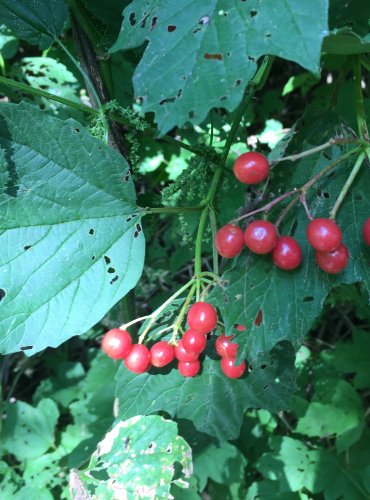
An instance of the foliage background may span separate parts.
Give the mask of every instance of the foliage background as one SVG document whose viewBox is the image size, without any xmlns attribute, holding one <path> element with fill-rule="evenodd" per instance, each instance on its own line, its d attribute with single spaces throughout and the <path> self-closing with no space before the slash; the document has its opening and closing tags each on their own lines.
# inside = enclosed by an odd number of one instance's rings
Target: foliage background
<svg viewBox="0 0 370 500">
<path fill-rule="evenodd" d="M 361 240 L 361 224 L 369 215 L 369 167 L 365 161 L 337 215 L 352 260 L 339 276 L 326 276 L 315 267 L 313 253 L 305 242 L 306 214 L 298 204 L 279 227 L 299 240 L 304 254 L 303 266 L 290 274 L 273 268 L 269 258 L 244 253 L 232 262 L 219 261 L 223 287 L 214 287 L 208 297 L 218 308 L 227 334 L 234 333 L 236 323 L 247 327 L 238 337 L 240 358 L 246 358 L 252 369 L 246 378 L 230 381 L 222 375 L 210 341 L 200 377 L 184 380 L 174 368 L 135 376 L 99 352 L 103 331 L 155 310 L 193 275 L 200 210 L 191 210 L 208 197 L 214 179 L 222 169 L 222 181 L 212 193 L 211 206 L 219 226 L 266 203 L 290 189 L 301 186 L 333 161 L 352 151 L 365 113 L 369 114 L 368 79 L 370 40 L 368 2 L 223 0 L 171 2 L 115 0 L 107 10 L 97 1 L 0 0 L 0 244 L 0 318 L 1 380 L 0 489 L 2 498 L 69 498 L 87 491 L 97 498 L 110 498 L 122 485 L 130 498 L 231 498 L 293 498 L 370 499 L 369 414 L 369 250 Z M 252 190 L 236 184 L 231 169 L 237 155 L 256 147 L 274 161 L 271 181 Z M 306 196 L 313 215 L 327 215 L 345 184 L 355 160 L 350 155 L 327 177 L 323 177 Z M 201 266 L 212 272 L 212 232 L 210 223 L 204 228 Z M 316 147 L 337 136 L 346 139 L 293 162 L 276 160 Z M 182 303 L 181 299 L 158 321 L 163 327 L 173 322 Z M 287 201 L 269 211 L 268 220 L 276 220 Z M 88 83 L 74 62 L 80 59 Z M 364 110 L 359 102 L 360 87 Z"/>
</svg>

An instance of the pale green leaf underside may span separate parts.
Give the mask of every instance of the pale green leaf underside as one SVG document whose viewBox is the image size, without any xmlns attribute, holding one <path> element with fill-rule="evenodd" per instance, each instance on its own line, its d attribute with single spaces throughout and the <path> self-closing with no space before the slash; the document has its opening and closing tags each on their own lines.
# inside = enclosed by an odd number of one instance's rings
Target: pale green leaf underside
<svg viewBox="0 0 370 500">
<path fill-rule="evenodd" d="M 122 365 L 117 375 L 117 394 L 120 405 L 120 417 L 125 419 L 138 414 L 149 414 L 162 410 L 173 416 L 192 421 L 197 430 L 210 435 L 221 441 L 232 439 L 238 436 L 244 413 L 247 408 L 264 408 L 275 412 L 289 407 L 291 395 L 295 388 L 293 371 L 294 353 L 288 343 L 277 346 L 271 355 L 258 360 L 249 374 L 241 379 L 229 379 L 222 373 L 219 360 L 207 358 L 202 363 L 201 374 L 193 378 L 183 378 L 175 368 L 166 374 L 145 373 L 140 375 L 133 374 Z M 210 351 L 214 352 L 214 346 Z"/>
<path fill-rule="evenodd" d="M 176 125 L 181 126 L 187 121 L 201 123 L 213 107 L 222 107 L 232 111 L 239 104 L 245 88 L 256 69 L 256 59 L 266 53 L 294 61 L 311 71 L 318 73 L 322 39 L 327 33 L 327 0 L 315 0 L 310 2 L 278 0 L 251 1 L 231 0 L 208 0 L 201 2 L 190 0 L 179 2 L 134 0 L 123 12 L 124 17 L 120 34 L 111 52 L 139 46 L 148 39 L 148 45 L 134 75 L 134 85 L 136 97 L 142 97 L 143 110 L 155 112 L 160 131 L 164 133 Z"/>
<path fill-rule="evenodd" d="M 0 0 L 0 21 L 17 34 L 21 38 L 27 40 L 29 43 L 37 45 L 42 49 L 46 48 L 52 44 L 53 40 L 57 38 L 62 30 L 64 24 L 67 19 L 67 6 L 65 0 Z"/>
<path fill-rule="evenodd" d="M 27 354 L 32 354 L 48 346 L 57 346 L 66 339 L 84 332 L 102 318 L 109 309 L 136 284 L 142 270 L 144 255 L 144 240 L 135 200 L 134 186 L 125 161 L 120 155 L 88 134 L 79 123 L 69 120 L 65 122 L 44 114 L 35 107 L 23 103 L 19 105 L 2 104 L 0 108 L 0 206 L 0 323 L 0 351 L 6 353 L 25 350 Z"/>
</svg>

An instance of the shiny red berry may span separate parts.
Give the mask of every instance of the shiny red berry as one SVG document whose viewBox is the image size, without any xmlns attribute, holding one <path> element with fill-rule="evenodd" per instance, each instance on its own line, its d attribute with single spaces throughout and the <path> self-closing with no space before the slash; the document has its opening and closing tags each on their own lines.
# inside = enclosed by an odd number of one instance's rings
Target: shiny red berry
<svg viewBox="0 0 370 500">
<path fill-rule="evenodd" d="M 148 348 L 142 344 L 134 344 L 130 352 L 124 359 L 124 363 L 127 369 L 137 374 L 142 373 L 148 370 L 150 366 L 150 353 Z"/>
<path fill-rule="evenodd" d="M 190 328 L 196 330 L 201 333 L 205 334 L 209 333 L 216 327 L 217 323 L 217 313 L 214 307 L 210 304 L 206 302 L 195 302 L 189 309 L 187 315 L 187 321 Z"/>
<path fill-rule="evenodd" d="M 226 258 L 230 258 L 234 257 L 240 253 L 243 248 L 244 244 L 243 233 L 241 229 L 237 226 L 227 224 L 219 229 L 216 234 L 215 239 L 215 245 L 217 250 L 220 255 Z"/>
<path fill-rule="evenodd" d="M 327 273 L 332 274 L 336 274 L 342 272 L 348 263 L 349 257 L 349 253 L 345 245 L 342 244 L 332 252 L 320 252 L 316 251 L 315 255 L 317 263 L 320 268 Z"/>
<path fill-rule="evenodd" d="M 302 252 L 300 247 L 297 241 L 293 238 L 289 236 L 283 236 L 278 238 L 278 241 L 272 252 L 272 258 L 275 265 L 281 269 L 286 270 L 292 270 L 296 268 L 301 264 L 302 258 Z"/>
<path fill-rule="evenodd" d="M 205 334 L 204 334 L 192 329 L 188 329 L 184 334 L 182 338 L 182 344 L 185 350 L 198 355 L 205 349 L 206 345 L 206 338 Z"/>
<path fill-rule="evenodd" d="M 364 222 L 363 227 L 363 236 L 364 242 L 368 245 L 370 245 L 370 218 L 369 218 Z"/>
<path fill-rule="evenodd" d="M 245 184 L 257 184 L 261 182 L 267 178 L 269 174 L 270 168 L 269 163 L 267 159 L 263 154 L 256 152 L 248 152 L 239 156 L 235 162 L 234 167 L 234 173 L 236 178 L 241 182 Z"/>
<path fill-rule="evenodd" d="M 162 367 L 172 362 L 175 357 L 175 353 L 173 348 L 167 341 L 161 341 L 156 343 L 151 347 L 150 352 L 150 356 L 151 364 L 156 367 Z"/>
<path fill-rule="evenodd" d="M 253 252 L 259 254 L 266 254 L 272 251 L 276 244 L 277 244 L 278 238 L 277 232 L 275 226 L 270 222 L 263 220 L 258 220 L 250 223 L 245 230 L 244 235 L 244 241 L 246 246 Z"/>
<path fill-rule="evenodd" d="M 193 353 L 186 350 L 183 345 L 182 340 L 183 339 L 180 339 L 177 345 L 174 349 L 175 353 L 175 357 L 180 361 L 185 362 L 193 362 L 197 360 L 198 358 L 198 354 Z"/>
<path fill-rule="evenodd" d="M 229 378 L 237 378 L 241 377 L 244 373 L 246 369 L 247 366 L 245 361 L 243 361 L 238 365 L 234 364 L 236 363 L 236 359 L 235 358 L 231 358 L 223 357 L 221 360 L 221 368 L 224 374 Z"/>
<path fill-rule="evenodd" d="M 200 362 L 201 361 L 197 360 L 193 362 L 189 362 L 179 361 L 178 365 L 178 369 L 181 374 L 185 377 L 193 377 L 198 374 L 198 373 L 200 369 Z"/>
<path fill-rule="evenodd" d="M 342 233 L 338 225 L 333 220 L 324 218 L 312 219 L 307 228 L 307 239 L 311 246 L 316 250 L 323 252 L 331 252 L 340 246 L 342 238 Z"/>
<path fill-rule="evenodd" d="M 231 342 L 231 341 L 234 337 L 233 335 L 229 336 L 221 335 L 217 337 L 215 344 L 216 352 L 222 357 L 226 357 L 235 358 L 237 353 L 238 348 L 238 344 Z"/>
<path fill-rule="evenodd" d="M 130 335 L 128 331 L 122 330 L 116 328 L 107 332 L 104 336 L 102 340 L 102 350 L 110 357 L 114 359 L 122 359 L 128 355 L 132 347 L 132 340 Z"/>
</svg>

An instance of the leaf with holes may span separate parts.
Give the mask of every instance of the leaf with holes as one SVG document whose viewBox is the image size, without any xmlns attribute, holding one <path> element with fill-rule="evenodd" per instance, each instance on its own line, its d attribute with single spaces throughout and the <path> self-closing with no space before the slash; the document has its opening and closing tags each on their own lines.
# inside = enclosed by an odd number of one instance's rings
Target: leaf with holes
<svg viewBox="0 0 370 500">
<path fill-rule="evenodd" d="M 0 18 L 3 23 L 21 38 L 32 44 L 37 45 L 42 49 L 49 47 L 62 31 L 63 26 L 67 19 L 67 6 L 65 0 L 0 0 Z"/>
<path fill-rule="evenodd" d="M 237 334 L 235 339 L 241 346 L 238 356 L 252 360 L 261 353 L 269 351 L 278 341 L 289 340 L 296 349 L 321 312 L 326 297 L 331 288 L 343 283 L 363 282 L 370 292 L 370 270 L 369 266 L 370 250 L 362 241 L 362 224 L 370 214 L 370 201 L 366 190 L 370 180 L 370 170 L 363 168 L 338 213 L 337 221 L 343 232 L 343 241 L 347 247 L 351 257 L 348 265 L 342 273 L 335 275 L 325 274 L 316 264 L 313 250 L 309 247 L 306 236 L 308 221 L 304 208 L 297 204 L 288 214 L 279 228 L 281 234 L 289 234 L 297 239 L 303 253 L 303 262 L 297 270 L 283 271 L 273 265 L 270 255 L 262 256 L 246 253 L 230 264 L 223 274 L 225 289 L 216 289 L 210 298 L 220 309 L 227 334 L 233 333 L 235 324 L 246 325 L 246 330 Z M 347 149 L 334 146 L 324 152 L 302 159 L 293 166 L 291 162 L 284 162 L 274 166 L 271 193 L 282 193 L 302 185 L 325 167 L 340 157 Z M 339 164 L 328 177 L 323 177 L 307 195 L 307 201 L 314 217 L 327 217 L 344 184 L 355 161 L 356 156 Z M 298 153 L 297 147 L 305 149 L 321 144 L 337 133 L 341 126 L 339 117 L 329 114 L 316 116 L 296 134 L 288 149 L 287 154 Z M 268 217 L 273 223 L 290 200 L 287 200 L 269 213 Z"/>
<path fill-rule="evenodd" d="M 234 0 L 230 2 L 218 0 L 174 2 L 135 0 L 123 12 L 124 17 L 120 34 L 110 52 L 141 46 L 145 41 L 149 42 L 133 78 L 136 97 L 141 98 L 143 111 L 154 112 L 161 133 L 165 133 L 176 125 L 180 126 L 189 121 L 195 124 L 201 123 L 206 117 L 210 109 L 222 107 L 231 111 L 235 109 L 241 100 L 244 90 L 256 70 L 256 59 L 266 53 L 294 61 L 311 71 L 318 73 L 322 40 L 327 31 L 327 0 L 314 0 L 309 3 L 296 0 L 288 2 L 281 0 L 248 1 Z"/>
<path fill-rule="evenodd" d="M 188 479 L 192 472 L 192 456 L 191 449 L 184 439 L 178 435 L 177 425 L 173 422 L 158 416 L 136 416 L 124 421 L 119 421 L 98 445 L 86 470 L 81 474 L 80 479 L 84 488 L 100 498 L 115 498 L 119 493 L 119 498 L 169 498 L 169 492 L 172 484 L 183 487 L 188 487 Z M 73 474 L 79 474 L 73 470 L 71 487 L 71 491 L 75 490 L 76 479 Z M 175 478 L 175 467 L 178 463 L 181 467 L 181 476 L 177 469 Z"/>
<path fill-rule="evenodd" d="M 44 114 L 35 107 L 24 103 L 17 105 L 3 103 L 0 107 L 0 209 L 0 247 L 8 249 L 0 254 L 0 351 L 6 353 L 22 350 L 31 355 L 49 346 L 57 346 L 68 338 L 86 331 L 102 318 L 107 311 L 135 285 L 142 271 L 144 255 L 144 242 L 139 212 L 135 204 L 135 191 L 127 163 L 120 155 L 94 138 L 78 123 L 72 120 L 64 122 Z"/>
<path fill-rule="evenodd" d="M 294 377 L 294 354 L 290 344 L 282 343 L 268 356 L 258 359 L 254 365 L 252 371 L 241 379 L 229 379 L 222 373 L 219 360 L 206 358 L 202 364 L 201 374 L 193 378 L 183 378 L 175 368 L 167 373 L 150 372 L 139 375 L 132 374 L 122 364 L 117 375 L 117 396 L 119 400 L 121 418 L 125 419 L 137 414 L 148 414 L 162 410 L 173 416 L 192 421 L 197 430 L 210 435 L 222 442 L 238 437 L 244 413 L 247 408 L 261 407 L 275 412 L 289 407 L 291 396 L 295 388 Z M 213 346 L 209 352 L 215 351 Z"/>
<path fill-rule="evenodd" d="M 4 409 L 5 418 L 0 436 L 1 449 L 16 456 L 18 460 L 29 459 L 37 457 L 45 453 L 48 449 L 54 445 L 54 432 L 59 416 L 59 412 L 56 403 L 50 399 L 43 399 L 36 408 L 24 402 L 20 401 L 7 404 Z"/>
</svg>

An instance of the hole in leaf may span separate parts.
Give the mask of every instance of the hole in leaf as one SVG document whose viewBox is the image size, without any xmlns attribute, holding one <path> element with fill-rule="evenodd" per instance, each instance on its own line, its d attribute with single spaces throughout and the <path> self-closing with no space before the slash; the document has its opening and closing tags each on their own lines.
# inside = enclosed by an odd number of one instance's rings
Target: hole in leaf
<svg viewBox="0 0 370 500">
<path fill-rule="evenodd" d="M 227 96 L 224 96 L 219 99 L 222 101 L 223 101 L 227 99 Z"/>
<path fill-rule="evenodd" d="M 251 56 L 248 56 L 248 59 L 253 62 L 255 62 L 255 58 Z"/>
<path fill-rule="evenodd" d="M 92 227 L 89 231 L 90 236 L 91 235 L 94 235 L 94 230 Z"/>
<path fill-rule="evenodd" d="M 108 273 L 113 274 L 115 273 L 115 269 L 113 267 L 109 267 L 107 271 Z"/>
<path fill-rule="evenodd" d="M 188 114 L 189 118 L 194 118 L 195 116 L 195 115 L 194 111 L 189 111 Z"/>
<path fill-rule="evenodd" d="M 169 25 L 167 28 L 168 32 L 172 32 L 176 30 L 176 26 L 172 25 Z"/>
<path fill-rule="evenodd" d="M 264 390 L 267 390 L 269 388 L 269 384 L 267 384 L 264 386 Z"/>
<path fill-rule="evenodd" d="M 153 30 L 156 25 L 157 21 L 157 16 L 155 16 L 152 18 L 151 25 L 151 30 Z"/>
<path fill-rule="evenodd" d="M 177 92 L 177 98 L 180 98 L 182 94 L 182 89 L 179 89 Z"/>
<path fill-rule="evenodd" d="M 267 368 L 267 364 L 263 364 L 263 366 L 262 364 L 260 368 L 262 369 L 260 370 L 265 370 L 263 369 Z"/>
<path fill-rule="evenodd" d="M 26 251 L 32 247 L 32 245 L 27 245 L 25 246 L 24 247 L 25 252 Z"/>
<path fill-rule="evenodd" d="M 243 82 L 241 81 L 243 80 L 240 79 L 236 80 L 236 81 L 234 85 L 236 87 L 237 87 Z"/>
<path fill-rule="evenodd" d="M 205 59 L 222 60 L 223 58 L 223 56 L 219 53 L 212 54 L 208 53 L 205 53 L 204 56 Z"/>
<path fill-rule="evenodd" d="M 127 182 L 130 180 L 130 173 L 129 171 L 125 174 L 124 179 L 124 181 Z"/>
<path fill-rule="evenodd" d="M 307 296 L 303 298 L 303 302 L 312 302 L 314 299 L 314 297 L 312 296 Z"/>
<path fill-rule="evenodd" d="M 132 12 L 129 17 L 129 21 L 132 27 L 133 26 L 136 24 L 136 17 L 134 12 Z"/>
<path fill-rule="evenodd" d="M 139 234 L 139 233 L 136 229 L 134 233 L 134 238 L 137 238 Z"/>
<path fill-rule="evenodd" d="M 251 10 L 249 14 L 251 18 L 255 17 L 257 15 L 257 11 L 255 10 Z"/>
<path fill-rule="evenodd" d="M 79 128 L 75 128 L 75 131 L 78 133 L 80 133 L 80 129 Z"/>
<path fill-rule="evenodd" d="M 96 258 L 95 256 L 92 256 L 92 257 L 93 262 Z"/>
<path fill-rule="evenodd" d="M 128 217 L 126 220 L 126 222 L 130 222 L 132 219 L 132 217 Z"/>
<path fill-rule="evenodd" d="M 146 15 L 142 21 L 141 20 L 140 27 L 143 28 L 144 28 L 146 24 L 146 22 L 149 16 L 149 15 L 150 14 Z"/>
<path fill-rule="evenodd" d="M 260 326 L 260 325 L 262 322 L 263 318 L 263 314 L 262 310 L 259 310 L 257 314 L 254 322 L 256 326 Z"/>
<path fill-rule="evenodd" d="M 111 285 L 115 283 L 119 278 L 118 274 L 117 276 L 114 277 L 110 282 Z"/>
<path fill-rule="evenodd" d="M 330 196 L 328 192 L 324 192 L 323 195 L 325 198 L 329 198 Z"/>
<path fill-rule="evenodd" d="M 199 22 L 199 24 L 204 25 L 208 24 L 210 20 L 210 17 L 208 16 L 202 16 L 202 17 Z"/>
<path fill-rule="evenodd" d="M 108 265 L 110 262 L 111 264 L 111 259 L 107 256 L 104 256 L 105 263 Z"/>
<path fill-rule="evenodd" d="M 266 38 L 270 38 L 272 36 L 271 33 L 268 33 L 263 36 Z"/>
<path fill-rule="evenodd" d="M 197 27 L 199 28 L 195 28 L 197 29 L 193 30 L 193 34 L 195 34 L 200 31 L 201 31 L 201 28 Z"/>
<path fill-rule="evenodd" d="M 4 289 L 0 289 L 0 302 L 6 295 L 6 293 Z"/>
<path fill-rule="evenodd" d="M 168 103 L 172 103 L 176 101 L 176 97 L 168 97 L 170 98 L 166 98 L 162 100 L 161 100 L 159 104 L 162 105 Z"/>
<path fill-rule="evenodd" d="M 136 224 L 136 228 L 139 233 L 142 231 L 141 225 L 140 224 Z"/>
<path fill-rule="evenodd" d="M 25 350 L 29 350 L 33 348 L 33 346 L 27 345 L 29 346 L 24 346 L 20 347 L 20 350 L 25 351 Z"/>
</svg>

